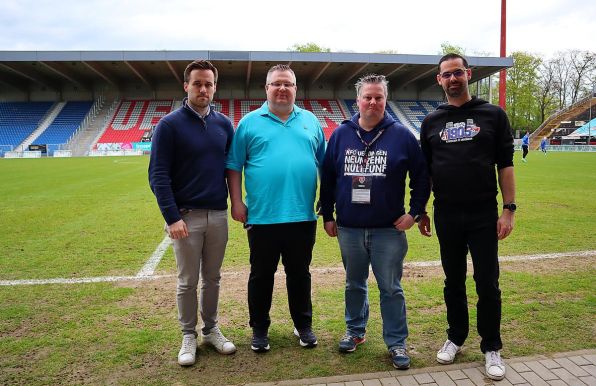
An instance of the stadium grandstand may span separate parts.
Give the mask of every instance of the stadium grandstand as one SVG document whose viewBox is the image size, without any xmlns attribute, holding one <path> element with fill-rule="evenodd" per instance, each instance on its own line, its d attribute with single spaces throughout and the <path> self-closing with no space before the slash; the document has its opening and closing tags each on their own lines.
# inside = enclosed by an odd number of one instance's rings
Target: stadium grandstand
<svg viewBox="0 0 596 386">
<path fill-rule="evenodd" d="M 340 123 L 355 113 L 354 81 L 366 73 L 384 74 L 389 82 L 387 112 L 417 135 L 423 118 L 443 101 L 443 93 L 436 83 L 438 55 L 413 55 L 389 54 L 218 51 L 0 51 L 0 157 L 107 155 L 123 153 L 140 154 L 149 151 L 152 131 L 159 119 L 180 105 L 185 95 L 183 88 L 183 70 L 194 59 L 211 60 L 220 71 L 214 108 L 228 116 L 236 126 L 243 115 L 259 107 L 264 101 L 264 86 L 267 70 L 276 63 L 289 64 L 297 75 L 297 105 L 313 112 L 321 123 L 327 138 Z M 489 76 L 513 65 L 512 58 L 488 57 L 468 57 L 472 69 L 471 92 L 476 95 L 480 82 L 488 82 Z"/>
<path fill-rule="evenodd" d="M 585 98 L 562 110 L 556 112 L 546 119 L 530 136 L 530 149 L 538 149 L 542 138 L 546 137 L 551 145 L 555 145 L 560 150 L 567 150 L 592 151 L 596 151 L 596 147 L 584 145 L 596 145 L 596 132 L 595 128 L 596 122 L 593 111 L 596 106 L 596 89 L 593 93 Z"/>
</svg>

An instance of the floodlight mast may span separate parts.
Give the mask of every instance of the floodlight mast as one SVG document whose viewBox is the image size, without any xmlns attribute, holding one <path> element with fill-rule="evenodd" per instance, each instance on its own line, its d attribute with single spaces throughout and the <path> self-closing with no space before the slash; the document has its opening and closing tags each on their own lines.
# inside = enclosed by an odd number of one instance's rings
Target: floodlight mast
<svg viewBox="0 0 596 386">
<path fill-rule="evenodd" d="M 500 47 L 500 57 L 506 57 L 506 0 L 501 0 L 501 24 Z M 499 106 L 505 110 L 506 108 L 506 69 L 501 69 L 499 77 Z"/>
</svg>

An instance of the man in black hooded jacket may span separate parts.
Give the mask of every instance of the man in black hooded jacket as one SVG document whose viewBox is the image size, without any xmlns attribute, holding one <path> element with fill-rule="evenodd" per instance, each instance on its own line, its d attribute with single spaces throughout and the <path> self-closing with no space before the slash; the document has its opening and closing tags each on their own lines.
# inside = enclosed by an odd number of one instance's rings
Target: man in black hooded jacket
<svg viewBox="0 0 596 386">
<path fill-rule="evenodd" d="M 501 292 L 499 288 L 498 240 L 506 238 L 514 227 L 515 197 L 515 185 L 513 165 L 514 150 L 512 132 L 506 113 L 500 108 L 470 95 L 467 82 L 471 79 L 471 71 L 465 58 L 456 54 L 447 54 L 440 59 L 437 82 L 444 90 L 448 101 L 426 117 L 422 123 L 420 136 L 421 146 L 429 167 L 434 195 L 434 212 L 435 226 L 440 246 L 441 260 L 445 276 L 444 296 L 447 310 L 448 338 L 437 354 L 437 362 L 444 364 L 452 363 L 468 335 L 469 327 L 466 288 L 467 252 L 471 254 L 478 297 L 477 310 L 477 325 L 481 341 L 481 349 L 486 359 L 486 374 L 490 379 L 501 380 L 505 375 L 505 367 L 500 356 L 502 345 L 500 334 L 501 306 Z M 419 222 L 419 229 L 423 235 L 431 236 L 429 216 L 423 216 Z M 499 217 L 497 206 L 497 178 L 503 201 L 503 211 Z"/>
</svg>

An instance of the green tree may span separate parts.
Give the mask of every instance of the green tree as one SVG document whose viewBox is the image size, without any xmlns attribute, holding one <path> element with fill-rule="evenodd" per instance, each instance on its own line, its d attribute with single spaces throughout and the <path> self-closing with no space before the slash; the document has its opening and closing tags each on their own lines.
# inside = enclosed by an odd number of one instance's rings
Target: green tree
<svg viewBox="0 0 596 386">
<path fill-rule="evenodd" d="M 513 129 L 528 129 L 532 130 L 538 127 L 541 123 L 540 110 L 538 102 L 539 88 L 539 75 L 538 71 L 542 61 L 539 57 L 526 52 L 514 52 L 512 54 L 514 61 L 514 66 L 507 70 L 507 110 Z"/>
<path fill-rule="evenodd" d="M 459 46 L 451 44 L 448 42 L 445 42 L 441 43 L 441 49 L 439 53 L 441 55 L 445 55 L 451 53 L 455 53 L 460 55 L 465 56 L 465 49 Z"/>
<path fill-rule="evenodd" d="M 596 54 L 588 51 L 570 50 L 568 54 L 569 54 L 572 71 L 571 82 L 571 104 L 575 103 L 583 97 L 589 95 L 590 92 L 594 83 L 594 75 L 596 71 Z"/>
<path fill-rule="evenodd" d="M 323 47 L 313 42 L 306 42 L 308 43 L 300 44 L 302 43 L 297 43 L 287 49 L 290 51 L 303 52 L 330 52 L 330 48 Z"/>
<path fill-rule="evenodd" d="M 399 51 L 394 49 L 387 49 L 383 50 L 376 51 L 373 53 L 382 54 L 399 54 Z"/>
<path fill-rule="evenodd" d="M 544 61 L 541 65 L 539 69 L 538 89 L 537 102 L 539 110 L 539 121 L 542 122 L 556 110 L 558 105 L 557 101 L 555 73 L 555 67 L 552 61 Z"/>
</svg>

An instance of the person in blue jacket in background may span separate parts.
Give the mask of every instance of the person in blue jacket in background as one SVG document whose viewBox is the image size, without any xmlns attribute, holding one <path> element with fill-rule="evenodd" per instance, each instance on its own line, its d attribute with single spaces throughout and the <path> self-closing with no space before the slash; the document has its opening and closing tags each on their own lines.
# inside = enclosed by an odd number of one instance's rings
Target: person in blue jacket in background
<svg viewBox="0 0 596 386">
<path fill-rule="evenodd" d="M 547 141 L 546 137 L 543 137 L 540 144 L 540 148 L 542 152 L 543 152 L 545 156 L 547 152 Z"/>
<path fill-rule="evenodd" d="M 522 138 L 522 152 L 523 150 L 522 159 L 523 162 L 527 162 L 527 161 L 526 157 L 529 151 L 529 134 L 527 131 L 526 133 Z"/>
<path fill-rule="evenodd" d="M 430 182 L 425 160 L 415 137 L 408 129 L 394 120 L 385 110 L 389 84 L 383 75 L 370 74 L 360 78 L 356 84 L 358 113 L 341 124 L 330 137 L 323 165 L 320 194 L 321 208 L 326 233 L 332 237 L 338 237 L 343 264 L 346 271 L 345 304 L 346 335 L 340 340 L 339 347 L 340 352 L 353 352 L 359 344 L 364 343 L 369 311 L 367 279 L 371 265 L 380 291 L 380 304 L 383 323 L 383 336 L 395 368 L 406 369 L 410 367 L 410 359 L 406 351 L 406 339 L 408 335 L 405 298 L 401 283 L 404 258 L 408 248 L 405 231 L 411 228 L 424 212 L 424 208 L 430 194 Z M 405 183 L 409 174 L 411 194 L 409 210 L 404 207 Z M 337 219 L 333 217 L 334 207 Z"/>
</svg>

